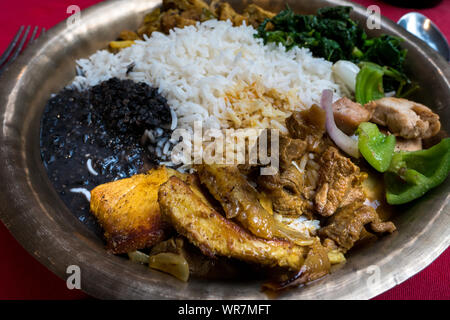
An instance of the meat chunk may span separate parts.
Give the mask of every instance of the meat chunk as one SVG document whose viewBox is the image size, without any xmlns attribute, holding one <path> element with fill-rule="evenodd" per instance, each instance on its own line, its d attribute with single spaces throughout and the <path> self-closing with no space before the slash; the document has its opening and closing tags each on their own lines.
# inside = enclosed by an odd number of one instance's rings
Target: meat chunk
<svg viewBox="0 0 450 320">
<path fill-rule="evenodd" d="M 307 146 L 305 141 L 298 139 L 293 139 L 281 134 L 279 141 L 279 154 L 280 168 L 279 173 L 272 175 L 262 175 L 258 177 L 258 184 L 264 191 L 272 202 L 273 209 L 278 213 L 285 215 L 302 215 L 307 209 L 311 209 L 311 204 L 300 195 L 305 191 L 303 184 L 303 178 L 304 174 L 300 171 L 296 162 L 300 162 L 305 155 Z M 243 171 L 241 167 L 240 172 L 249 172 L 249 170 Z"/>
<path fill-rule="evenodd" d="M 97 219 L 105 232 L 104 235 L 107 242 L 107 250 L 116 254 L 129 252 L 151 246 L 165 239 L 170 229 L 169 225 L 161 221 L 159 206 L 157 199 L 159 186 L 166 181 L 174 172 L 163 167 L 151 171 L 147 174 L 139 174 L 127 179 L 123 179 L 101 185 L 91 191 L 91 196 L 90 209 Z"/>
<path fill-rule="evenodd" d="M 354 102 L 344 96 L 332 104 L 334 117 L 337 127 L 347 134 L 352 135 L 358 127 L 360 123 L 369 121 L 372 117 L 373 109 L 366 107 L 361 106 L 361 104 Z"/>
<path fill-rule="evenodd" d="M 300 172 L 297 166 L 291 164 L 291 166 L 275 175 L 262 175 L 258 177 L 258 184 L 265 192 L 272 201 L 273 209 L 276 212 L 283 215 L 299 215 L 306 214 L 308 217 L 312 215 L 313 203 L 307 200 L 306 195 L 308 191 L 304 183 L 304 172 Z"/>
<path fill-rule="evenodd" d="M 405 139 L 398 137 L 396 140 L 395 150 L 393 150 L 397 152 L 402 151 L 415 151 L 422 150 L 422 139 L 419 138 L 415 139 Z"/>
<path fill-rule="evenodd" d="M 438 115 L 434 113 L 427 107 L 419 103 L 403 99 L 390 97 L 388 98 L 384 98 L 370 102 L 365 105 L 369 108 L 373 108 L 374 112 L 371 121 L 388 128 L 390 132 L 398 136 L 408 139 L 425 138 L 429 138 L 435 135 L 439 132 L 441 127 Z"/>
<path fill-rule="evenodd" d="M 279 155 L 273 155 L 271 148 L 271 133 L 270 131 L 265 134 L 258 137 L 258 143 L 254 147 L 255 149 L 251 152 L 258 152 L 258 145 L 262 144 L 264 138 L 268 151 L 268 157 L 276 156 L 279 160 L 279 164 L 281 171 L 293 165 L 293 161 L 300 160 L 306 152 L 308 147 L 306 141 L 299 139 L 295 139 L 291 138 L 286 135 L 279 135 L 278 139 L 279 142 L 277 151 Z M 246 159 L 246 163 L 249 161 Z"/>
<path fill-rule="evenodd" d="M 267 195 L 270 199 L 272 203 L 274 212 L 283 215 L 301 215 L 305 214 L 310 218 L 312 214 L 313 204 L 309 201 L 298 195 L 293 194 L 287 191 L 281 186 L 279 188 L 275 188 L 270 191 L 265 191 Z"/>
<path fill-rule="evenodd" d="M 319 236 L 332 240 L 344 250 L 348 250 L 354 246 L 355 242 L 359 240 L 361 236 L 365 231 L 364 226 L 369 225 L 374 232 L 379 233 L 387 232 L 391 233 L 397 229 L 392 222 L 382 222 L 374 208 L 358 203 L 353 203 L 338 210 L 335 215 L 329 218 L 327 225 L 319 230 Z"/>
<path fill-rule="evenodd" d="M 140 25 L 137 31 L 139 38 L 143 38 L 144 35 L 150 36 L 153 32 L 157 31 L 161 31 L 160 27 L 161 23 L 161 8 L 158 7 L 149 13 L 145 15 L 143 23 Z"/>
<path fill-rule="evenodd" d="M 221 3 L 218 8 L 218 12 L 219 20 L 226 21 L 226 20 L 230 20 L 234 26 L 238 26 L 242 25 L 243 21 L 246 20 L 244 16 L 239 14 L 233 9 L 229 3 L 225 2 Z"/>
<path fill-rule="evenodd" d="M 293 165 L 292 165 L 287 168 L 287 169 L 280 173 L 280 185 L 292 194 L 301 195 L 303 190 L 304 184 L 304 176 L 303 172 L 301 172 L 297 166 Z"/>
<path fill-rule="evenodd" d="M 307 165 L 309 157 L 306 152 L 308 147 L 306 141 L 299 139 L 294 139 L 284 136 L 280 136 L 280 156 L 280 172 L 272 176 L 266 175 L 262 175 L 258 177 L 258 185 L 265 191 L 272 201 L 274 211 L 283 215 L 300 215 L 305 214 L 310 217 L 312 216 L 313 203 L 310 201 L 316 185 L 310 185 L 308 178 Z"/>
<path fill-rule="evenodd" d="M 161 31 L 165 33 L 169 33 L 170 30 L 176 27 L 177 28 L 183 28 L 190 25 L 195 25 L 196 21 L 196 20 L 191 19 L 182 17 L 176 10 L 170 10 L 165 12 L 161 15 L 160 24 Z"/>
<path fill-rule="evenodd" d="M 256 190 L 240 172 L 236 166 L 222 165 L 202 165 L 197 167 L 200 180 L 208 189 L 215 199 L 221 203 L 227 217 L 235 219 L 253 234 L 264 239 L 283 238 L 288 239 L 298 244 L 309 245 L 313 242 L 311 239 L 296 231 L 285 226 L 273 218 L 268 211 L 264 209 L 258 199 L 258 195 Z"/>
<path fill-rule="evenodd" d="M 346 197 L 344 197 L 340 205 L 340 207 L 342 207 L 348 205 L 352 203 L 360 202 L 362 203 L 367 198 L 362 185 L 363 181 L 366 177 L 364 173 L 363 176 L 360 182 L 360 184 L 356 183 L 355 184 L 354 188 L 349 192 L 348 192 Z"/>
<path fill-rule="evenodd" d="M 149 36 L 156 31 L 167 33 L 172 29 L 176 27 L 179 28 L 183 28 L 186 26 L 193 25 L 198 21 L 205 21 L 216 17 L 205 2 L 201 0 L 164 0 L 163 3 L 162 8 L 158 7 L 144 17 L 143 24 L 138 29 L 137 35 L 142 38 L 144 34 Z"/>
<path fill-rule="evenodd" d="M 293 161 L 298 160 L 304 155 L 307 148 L 307 143 L 300 139 L 293 139 L 286 136 L 280 136 L 279 143 L 279 152 L 280 166 L 281 170 L 291 167 Z"/>
<path fill-rule="evenodd" d="M 263 287 L 276 291 L 297 286 L 303 284 L 319 279 L 323 277 L 329 273 L 331 268 L 331 264 L 329 258 L 329 249 L 321 245 L 320 241 L 316 240 L 310 248 L 308 252 L 304 263 L 300 271 L 296 273 L 292 276 L 288 276 L 288 279 L 284 281 L 266 283 Z"/>
<path fill-rule="evenodd" d="M 249 4 L 244 11 L 244 17 L 245 15 L 247 22 L 248 20 L 248 25 L 251 25 L 256 28 L 266 19 L 268 18 L 270 19 L 274 17 L 275 13 L 265 10 L 258 6 L 254 4 Z"/>
<path fill-rule="evenodd" d="M 348 197 L 353 197 L 352 192 L 355 191 L 359 193 L 362 183 L 366 178 L 368 174 L 361 173 L 359 168 L 351 162 L 351 160 L 341 155 L 337 149 L 333 147 L 328 147 L 328 148 L 321 157 L 320 162 L 321 169 L 319 175 L 318 187 L 315 199 L 315 206 L 318 213 L 323 216 L 331 216 L 344 202 L 349 203 Z"/>
<path fill-rule="evenodd" d="M 169 221 L 181 235 L 185 236 L 188 240 L 196 246 L 206 255 L 211 257 L 216 255 L 230 257 L 267 266 L 276 266 L 288 268 L 294 270 L 299 270 L 303 264 L 308 248 L 295 245 L 290 242 L 281 240 L 267 240 L 255 237 L 236 224 L 222 216 L 193 192 L 183 181 L 176 177 L 172 177 L 159 189 L 159 202 L 162 216 Z"/>
<path fill-rule="evenodd" d="M 321 144 L 324 140 L 322 138 L 326 131 L 325 125 L 326 117 L 325 111 L 317 105 L 313 105 L 307 110 L 296 112 L 286 119 L 286 126 L 292 138 L 302 140 L 306 142 L 308 151 L 316 152 L 320 151 Z"/>
<path fill-rule="evenodd" d="M 290 283 L 290 286 L 295 286 L 301 284 L 307 283 L 323 277 L 330 272 L 331 265 L 328 256 L 328 249 L 321 245 L 320 241 L 316 240 L 311 247 L 308 253 L 301 273 L 298 278 L 294 282 Z"/>
</svg>

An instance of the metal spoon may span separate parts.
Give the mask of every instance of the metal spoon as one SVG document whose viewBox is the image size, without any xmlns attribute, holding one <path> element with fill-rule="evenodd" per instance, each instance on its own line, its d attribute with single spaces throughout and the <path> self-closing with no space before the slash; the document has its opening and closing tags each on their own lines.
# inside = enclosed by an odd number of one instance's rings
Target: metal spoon
<svg viewBox="0 0 450 320">
<path fill-rule="evenodd" d="M 438 52 L 448 61 L 450 61 L 450 51 L 448 43 L 446 38 L 434 23 L 428 18 L 422 14 L 415 12 L 411 12 L 404 15 L 399 19 L 397 23 L 402 27 L 419 38 L 424 41 L 432 48 Z"/>
</svg>

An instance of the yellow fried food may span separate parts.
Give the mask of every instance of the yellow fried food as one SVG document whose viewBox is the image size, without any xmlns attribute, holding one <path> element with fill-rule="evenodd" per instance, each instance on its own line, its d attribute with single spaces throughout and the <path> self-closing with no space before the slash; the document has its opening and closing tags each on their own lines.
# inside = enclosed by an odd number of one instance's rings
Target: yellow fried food
<svg viewBox="0 0 450 320">
<path fill-rule="evenodd" d="M 331 264 L 338 264 L 346 261 L 344 254 L 338 250 L 332 250 L 328 252 L 328 258 Z"/>
<path fill-rule="evenodd" d="M 110 48 L 113 49 L 121 49 L 132 46 L 135 42 L 136 41 L 130 40 L 125 40 L 121 41 L 111 41 L 109 44 Z"/>
<path fill-rule="evenodd" d="M 294 270 L 299 270 L 303 264 L 308 248 L 299 246 L 285 240 L 268 240 L 256 237 L 248 232 L 213 209 L 211 205 L 197 195 L 187 184 L 177 177 L 172 177 L 160 187 L 158 199 L 162 217 L 168 220 L 177 231 L 195 245 L 206 255 L 211 257 L 217 255 L 229 257 L 264 265 L 285 267 Z"/>
<path fill-rule="evenodd" d="M 130 252 L 153 245 L 165 239 L 170 226 L 161 221 L 159 206 L 157 199 L 159 186 L 168 180 L 171 175 L 178 174 L 173 170 L 162 167 L 160 168 L 151 170 L 146 174 L 139 174 L 129 178 L 119 180 L 101 185 L 91 191 L 91 196 L 90 209 L 97 219 L 105 232 L 104 235 L 107 242 L 107 250 L 115 254 Z"/>
</svg>

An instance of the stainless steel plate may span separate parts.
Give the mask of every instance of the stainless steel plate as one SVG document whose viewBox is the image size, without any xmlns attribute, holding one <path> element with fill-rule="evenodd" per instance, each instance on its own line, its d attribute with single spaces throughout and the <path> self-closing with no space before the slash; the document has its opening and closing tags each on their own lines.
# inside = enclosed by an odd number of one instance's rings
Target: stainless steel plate
<svg viewBox="0 0 450 320">
<path fill-rule="evenodd" d="M 0 180 L 2 184 L 0 195 L 1 219 L 17 240 L 35 257 L 52 271 L 65 279 L 68 265 L 78 265 L 81 269 L 81 286 L 84 291 L 98 298 L 169 299 L 264 299 L 268 298 L 260 289 L 260 283 L 249 281 L 212 281 L 193 279 L 187 283 L 182 283 L 169 276 L 106 253 L 101 239 L 72 215 L 59 198 L 46 175 L 39 153 L 39 128 L 42 111 L 51 93 L 58 91 L 75 76 L 75 59 L 88 56 L 103 47 L 123 29 L 135 29 L 145 13 L 158 4 L 156 0 L 125 0 L 103 2 L 82 12 L 82 24 L 69 26 L 64 22 L 52 29 L 28 49 L 0 79 Z M 345 265 L 327 277 L 305 287 L 288 291 L 277 297 L 284 299 L 368 299 L 395 286 L 423 269 L 448 247 L 450 218 L 449 193 L 449 180 L 412 205 L 400 207 L 394 219 L 399 231 L 383 238 L 372 246 L 353 252 Z M 409 50 L 407 66 L 412 77 L 420 83 L 421 89 L 414 98 L 430 106 L 440 114 L 444 129 L 449 133 L 450 67 L 434 50 L 387 19 L 382 18 L 381 30 L 368 31 L 370 35 L 388 33 L 405 38 L 404 46 Z M 296 12 L 313 13 L 320 7 L 328 5 L 352 5 L 354 9 L 353 17 L 365 25 L 366 8 L 338 0 L 297 0 L 287 2 Z M 277 10 L 284 8 L 286 1 L 255 1 L 268 9 Z M 245 3 L 236 0 L 231 2 L 237 9 L 242 8 Z"/>
</svg>

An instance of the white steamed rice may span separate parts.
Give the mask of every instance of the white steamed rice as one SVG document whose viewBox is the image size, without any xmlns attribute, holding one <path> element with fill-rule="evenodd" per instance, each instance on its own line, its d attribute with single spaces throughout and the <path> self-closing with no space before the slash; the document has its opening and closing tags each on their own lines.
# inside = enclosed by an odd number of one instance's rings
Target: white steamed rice
<svg viewBox="0 0 450 320">
<path fill-rule="evenodd" d="M 171 129 L 180 128 L 192 129 L 194 121 L 201 121 L 205 129 L 212 128 L 219 129 L 228 128 L 227 115 L 230 107 L 225 98 L 229 92 L 245 83 L 251 85 L 256 83 L 261 84 L 268 90 L 275 90 L 285 96 L 295 95 L 294 103 L 283 110 L 278 110 L 278 117 L 267 112 L 263 114 L 276 128 L 285 125 L 279 121 L 279 112 L 285 112 L 287 117 L 291 111 L 309 108 L 313 104 L 319 104 L 322 91 L 326 89 L 332 89 L 336 100 L 342 95 L 339 85 L 332 78 L 332 63 L 320 58 L 314 58 L 308 49 L 295 47 L 287 52 L 283 46 L 264 45 L 262 40 L 254 37 L 255 29 L 250 26 L 233 27 L 230 22 L 211 20 L 181 29 L 171 30 L 169 36 L 155 31 L 150 38 L 140 41 L 116 54 L 103 50 L 97 52 L 87 59 L 77 60 L 77 75 L 70 87 L 83 90 L 114 77 L 142 82 L 158 88 L 160 93 L 166 98 L 173 112 Z M 166 137 L 161 141 L 158 129 L 154 131 L 147 130 L 145 135 L 152 143 L 156 143 L 155 151 L 162 160 L 167 160 L 172 141 Z M 313 235 L 321 227 L 318 220 L 309 221 L 304 217 L 284 221 L 293 228 L 308 235 Z M 315 161 L 308 155 L 298 165 L 298 169 L 314 175 L 309 179 L 316 182 L 318 174 Z M 87 197 L 91 195 L 85 190 L 79 188 L 70 191 L 83 193 Z M 251 112 L 235 111 L 245 113 L 238 116 L 250 116 Z M 130 65 L 134 65 L 132 71 L 128 73 Z M 160 162 L 170 166 L 171 162 Z"/>
<path fill-rule="evenodd" d="M 192 128 L 194 121 L 201 121 L 204 127 L 221 129 L 227 126 L 225 119 L 227 105 L 224 100 L 225 94 L 239 83 L 244 82 L 250 84 L 257 82 L 263 83 L 265 87 L 283 93 L 294 91 L 300 103 L 293 108 L 300 109 L 308 108 L 314 103 L 319 103 L 321 94 L 324 89 L 334 89 L 336 99 L 341 95 L 339 87 L 332 79 L 331 63 L 321 58 L 314 58 L 309 50 L 296 47 L 287 52 L 283 46 L 264 45 L 262 40 L 254 37 L 255 29 L 250 26 L 233 27 L 230 22 L 211 20 L 192 26 L 171 30 L 169 36 L 155 31 L 150 38 L 140 41 L 116 54 L 110 53 L 104 50 L 97 52 L 87 59 L 78 60 L 79 74 L 74 80 L 72 87 L 82 90 L 114 77 L 144 82 L 158 88 L 178 117 L 177 124 L 179 128 Z M 127 69 L 132 64 L 136 65 L 127 75 Z"/>
</svg>

